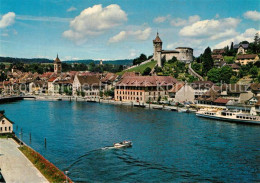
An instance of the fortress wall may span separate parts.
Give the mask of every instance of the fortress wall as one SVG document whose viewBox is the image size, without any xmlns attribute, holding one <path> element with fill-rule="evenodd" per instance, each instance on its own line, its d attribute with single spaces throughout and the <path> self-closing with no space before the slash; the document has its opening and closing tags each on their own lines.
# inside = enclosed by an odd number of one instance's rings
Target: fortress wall
<svg viewBox="0 0 260 183">
<path fill-rule="evenodd" d="M 178 60 L 183 61 L 187 63 L 189 63 L 193 61 L 193 51 L 192 49 L 182 48 L 180 49 L 175 49 L 180 52 L 179 53 L 179 54 L 177 58 Z"/>
</svg>

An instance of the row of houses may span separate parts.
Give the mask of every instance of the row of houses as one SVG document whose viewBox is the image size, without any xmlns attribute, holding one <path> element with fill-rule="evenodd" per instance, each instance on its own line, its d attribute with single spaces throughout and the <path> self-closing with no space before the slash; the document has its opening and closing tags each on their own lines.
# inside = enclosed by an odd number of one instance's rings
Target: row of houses
<svg viewBox="0 0 260 183">
<path fill-rule="evenodd" d="M 197 81 L 190 83 L 181 82 L 170 76 L 140 76 L 140 74 L 132 72 L 127 72 L 120 76 L 119 76 L 114 73 L 94 73 L 86 71 L 54 72 L 48 72 L 43 74 L 31 73 L 23 73 L 16 69 L 12 69 L 12 71 L 7 73 L 7 81 L 0 83 L 0 90 L 2 94 L 7 95 L 33 94 L 34 95 L 42 94 L 49 95 L 67 95 L 91 97 L 100 97 L 103 92 L 114 89 L 114 99 L 117 101 L 149 102 L 166 101 L 183 103 L 186 102 L 204 104 L 212 104 L 225 105 L 229 102 L 243 104 L 247 103 L 251 104 L 259 100 L 253 97 L 259 97 L 260 88 L 259 84 L 244 85 L 232 84 L 229 85 L 225 84 L 219 86 L 209 81 Z M 232 67 L 233 71 L 238 72 L 241 67 L 236 64 L 228 64 L 224 63 L 222 66 L 226 65 Z M 224 50 L 213 50 L 214 53 L 221 54 Z M 246 54 L 242 54 L 241 56 L 246 56 Z"/>
</svg>

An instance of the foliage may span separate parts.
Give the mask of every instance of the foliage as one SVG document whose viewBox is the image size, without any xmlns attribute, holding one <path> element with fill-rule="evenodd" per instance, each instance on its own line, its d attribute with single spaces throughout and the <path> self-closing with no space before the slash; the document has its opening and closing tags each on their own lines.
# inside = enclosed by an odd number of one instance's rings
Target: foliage
<svg viewBox="0 0 260 183">
<path fill-rule="evenodd" d="M 142 76 L 143 75 L 149 75 L 151 71 L 151 68 L 149 67 L 147 67 L 143 72 Z"/>
<path fill-rule="evenodd" d="M 226 83 L 230 83 L 230 80 L 233 74 L 232 69 L 232 68 L 228 66 L 225 66 L 221 68 L 213 68 L 207 73 L 208 79 L 209 80 L 215 83 L 219 83 L 221 82 Z"/>
<path fill-rule="evenodd" d="M 99 94 L 100 97 L 103 97 L 104 93 L 103 91 L 100 91 Z"/>
<path fill-rule="evenodd" d="M 189 75 L 191 76 L 188 76 L 188 83 L 191 83 L 198 80 L 198 79 L 193 76 Z"/>
<path fill-rule="evenodd" d="M 213 68 L 214 64 L 213 60 L 211 56 L 211 51 L 210 47 L 207 47 L 204 52 L 202 58 L 203 70 L 202 68 L 203 72 L 202 72 L 205 76 L 209 70 Z"/>
<path fill-rule="evenodd" d="M 80 93 L 82 97 L 85 97 L 85 92 L 81 91 L 83 92 Z"/>
<path fill-rule="evenodd" d="M 232 84 L 236 84 L 239 80 L 239 78 L 233 75 L 232 77 L 231 75 L 230 83 Z"/>
<path fill-rule="evenodd" d="M 172 64 L 176 62 L 177 60 L 177 59 L 174 55 L 171 60 L 168 61 L 169 64 Z"/>
<path fill-rule="evenodd" d="M 235 63 L 234 62 L 234 58 L 236 57 L 232 56 L 224 56 L 224 61 L 228 63 L 229 64 Z"/>
<path fill-rule="evenodd" d="M 207 73 L 208 79 L 208 80 L 213 81 L 211 82 L 218 83 L 220 80 L 220 69 L 218 68 L 213 68 Z"/>
<path fill-rule="evenodd" d="M 141 55 L 133 60 L 133 65 L 137 65 L 147 60 L 147 56 L 146 55 L 142 53 Z"/>
<path fill-rule="evenodd" d="M 197 73 L 200 75 L 202 75 L 202 65 L 203 64 L 199 63 L 194 62 L 192 65 L 192 69 Z"/>
<path fill-rule="evenodd" d="M 252 78 L 256 78 L 258 74 L 258 68 L 255 66 L 254 66 L 250 69 L 249 73 L 251 74 Z"/>
<path fill-rule="evenodd" d="M 113 98 L 114 96 L 114 88 L 110 89 L 112 90 L 106 90 L 104 93 L 104 95 L 108 97 L 109 96 Z"/>
<path fill-rule="evenodd" d="M 65 182 L 66 180 L 66 175 L 61 171 L 54 165 L 47 160 L 40 154 L 29 147 L 27 146 L 21 146 L 23 147 L 19 147 L 20 151 L 27 157 L 42 174 L 47 178 L 49 182 Z M 68 177 L 68 182 L 73 182 L 69 179 Z"/>
<path fill-rule="evenodd" d="M 155 73 L 156 72 L 157 73 L 162 72 L 162 68 L 157 66 L 154 68 Z"/>
<path fill-rule="evenodd" d="M 152 69 L 154 68 L 157 62 L 156 61 L 153 61 L 146 63 L 135 67 L 127 70 L 122 71 L 116 74 L 121 75 L 122 75 L 126 72 L 138 72 L 143 73 L 146 68 L 149 67 Z"/>
</svg>

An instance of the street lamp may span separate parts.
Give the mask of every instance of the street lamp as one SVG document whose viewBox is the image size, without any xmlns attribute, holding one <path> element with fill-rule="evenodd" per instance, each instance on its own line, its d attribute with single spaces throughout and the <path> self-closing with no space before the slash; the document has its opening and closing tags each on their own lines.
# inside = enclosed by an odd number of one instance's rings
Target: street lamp
<svg viewBox="0 0 260 183">
<path fill-rule="evenodd" d="M 68 175 L 69 171 L 65 171 L 66 177 L 66 183 L 68 183 L 68 178 L 67 173 Z"/>
</svg>

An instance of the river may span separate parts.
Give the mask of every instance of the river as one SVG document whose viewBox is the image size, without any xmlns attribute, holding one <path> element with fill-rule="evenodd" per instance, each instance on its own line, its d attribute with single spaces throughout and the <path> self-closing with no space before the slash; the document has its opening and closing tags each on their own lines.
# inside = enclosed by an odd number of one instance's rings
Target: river
<svg viewBox="0 0 260 183">
<path fill-rule="evenodd" d="M 117 105 L 81 102 L 57 101 L 28 101 L 27 100 L 0 105 L 0 110 L 5 110 L 7 118 L 15 122 L 14 129 L 17 136 L 22 128 L 23 133 L 22 138 L 25 142 L 39 152 L 63 171 L 68 169 L 70 178 L 76 182 L 218 182 L 256 182 L 260 181 L 259 167 L 260 163 L 260 126 L 239 124 L 199 118 L 194 114 L 181 113 L 166 111 L 143 109 Z M 121 149 L 105 148 L 123 140 L 133 140 L 133 148 Z M 47 148 L 44 147 L 44 138 L 47 138 Z M 31 132 L 32 140 L 28 137 Z"/>
</svg>

